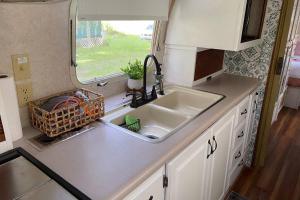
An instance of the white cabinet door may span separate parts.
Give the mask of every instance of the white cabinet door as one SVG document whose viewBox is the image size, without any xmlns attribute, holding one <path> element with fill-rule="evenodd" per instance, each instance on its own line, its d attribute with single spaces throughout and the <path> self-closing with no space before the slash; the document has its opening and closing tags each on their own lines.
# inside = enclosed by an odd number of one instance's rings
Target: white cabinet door
<svg viewBox="0 0 300 200">
<path fill-rule="evenodd" d="M 226 179 L 228 175 L 229 157 L 231 141 L 233 130 L 235 116 L 235 112 L 232 111 L 215 124 L 212 129 L 213 133 L 213 143 L 212 145 L 214 150 L 209 167 L 210 172 L 209 189 L 209 195 L 207 199 L 212 200 L 219 200 L 223 198 L 226 191 L 227 190 Z"/>
<path fill-rule="evenodd" d="M 163 179 L 165 172 L 165 167 L 162 167 L 155 173 L 138 187 L 123 200 L 164 200 L 165 190 L 163 186 Z"/>
<path fill-rule="evenodd" d="M 263 21 L 263 17 L 265 12 L 264 3 L 266 0 L 222 0 L 213 1 L 205 0 L 176 0 L 173 7 L 169 20 L 166 42 L 167 45 L 173 45 L 199 47 L 204 48 L 215 49 L 232 50 L 237 51 L 258 45 L 262 42 L 260 27 Z M 247 20 L 244 20 L 246 16 Z"/>
<path fill-rule="evenodd" d="M 211 147 L 208 143 L 211 137 L 211 130 L 207 130 L 209 131 L 204 132 L 201 136 L 174 159 L 169 163 L 167 165 L 167 175 L 169 180 L 169 184 L 167 190 L 167 200 L 203 200 L 207 199 L 206 195 L 207 187 L 206 189 L 207 164 L 209 160 L 208 156 L 211 151 Z"/>
</svg>

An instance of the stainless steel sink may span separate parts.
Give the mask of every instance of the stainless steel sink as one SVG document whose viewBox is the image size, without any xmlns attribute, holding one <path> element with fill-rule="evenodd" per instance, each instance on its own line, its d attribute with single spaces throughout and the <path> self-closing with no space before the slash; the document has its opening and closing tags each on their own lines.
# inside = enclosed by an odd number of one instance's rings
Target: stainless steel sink
<svg viewBox="0 0 300 200">
<path fill-rule="evenodd" d="M 129 107 L 113 112 L 101 119 L 109 125 L 129 134 L 149 142 L 161 142 L 173 134 L 192 120 L 225 98 L 223 95 L 216 94 L 175 86 L 165 88 L 166 95 L 160 97 L 154 101 L 148 104 L 135 109 L 129 108 Z M 141 129 L 137 132 L 131 131 L 121 126 L 124 122 L 125 115 L 133 116 L 140 120 Z"/>
</svg>

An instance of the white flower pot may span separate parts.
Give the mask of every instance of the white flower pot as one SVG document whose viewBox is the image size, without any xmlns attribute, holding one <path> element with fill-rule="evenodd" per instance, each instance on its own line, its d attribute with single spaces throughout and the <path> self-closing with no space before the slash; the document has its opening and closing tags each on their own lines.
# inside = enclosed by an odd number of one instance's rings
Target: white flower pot
<svg viewBox="0 0 300 200">
<path fill-rule="evenodd" d="M 142 88 L 143 82 L 142 84 L 142 79 L 138 80 L 130 79 L 128 79 L 128 88 L 131 89 L 136 89 L 137 90 Z"/>
</svg>

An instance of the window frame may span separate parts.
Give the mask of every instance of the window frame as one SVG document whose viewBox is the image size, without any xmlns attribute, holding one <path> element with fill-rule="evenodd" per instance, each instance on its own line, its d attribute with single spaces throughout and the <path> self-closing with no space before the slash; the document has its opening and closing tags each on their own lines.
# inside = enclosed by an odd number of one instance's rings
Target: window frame
<svg viewBox="0 0 300 200">
<path fill-rule="evenodd" d="M 76 43 L 76 24 L 78 20 L 77 18 L 77 14 L 74 15 L 76 16 L 71 17 L 71 68 L 72 66 L 74 72 L 72 76 L 72 77 L 76 79 L 76 82 L 78 82 L 83 85 L 88 85 L 96 83 L 104 83 L 106 82 L 111 83 L 115 82 L 124 81 L 128 79 L 127 75 L 126 74 L 122 72 L 116 73 L 113 74 L 100 77 L 101 76 L 97 77 L 85 81 L 81 81 L 78 79 L 77 72 L 76 53 L 77 48 Z M 151 45 L 151 49 L 149 53 L 150 54 L 154 54 L 156 51 L 157 36 L 158 34 L 156 33 L 160 30 L 156 27 L 159 25 L 159 21 L 155 20 L 152 21 L 154 21 L 153 28 L 152 40 Z M 131 20 L 134 21 L 136 20 Z"/>
</svg>

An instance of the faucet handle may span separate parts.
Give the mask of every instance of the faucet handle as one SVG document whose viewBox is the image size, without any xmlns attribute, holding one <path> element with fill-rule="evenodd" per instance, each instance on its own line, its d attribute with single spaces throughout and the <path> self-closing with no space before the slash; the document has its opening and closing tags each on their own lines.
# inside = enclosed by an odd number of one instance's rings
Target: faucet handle
<svg viewBox="0 0 300 200">
<path fill-rule="evenodd" d="M 129 91 L 126 93 L 126 97 L 130 96 L 134 96 L 135 95 L 136 96 L 138 94 L 142 94 L 142 92 L 137 90 L 132 90 L 134 91 Z"/>
<path fill-rule="evenodd" d="M 130 96 L 136 96 L 136 93 L 134 92 L 129 92 L 128 93 L 127 92 L 125 96 L 127 97 Z"/>
<path fill-rule="evenodd" d="M 129 92 L 131 93 L 127 93 L 126 96 L 127 97 L 132 95 L 132 100 L 130 104 L 130 105 L 132 108 L 136 108 L 137 106 L 137 99 L 136 94 L 137 96 L 136 92 Z"/>
<path fill-rule="evenodd" d="M 132 95 L 132 100 L 130 104 L 131 107 L 133 108 L 137 108 L 138 106 L 138 104 L 137 93 L 141 93 L 137 91 L 132 91 L 134 92 L 130 92 L 126 94 L 126 98 L 127 97 Z"/>
</svg>

